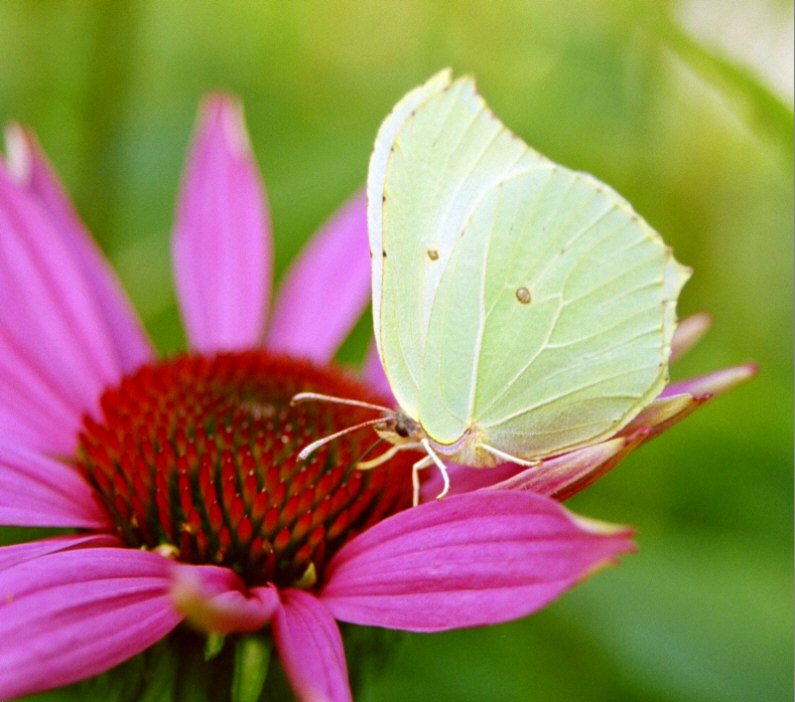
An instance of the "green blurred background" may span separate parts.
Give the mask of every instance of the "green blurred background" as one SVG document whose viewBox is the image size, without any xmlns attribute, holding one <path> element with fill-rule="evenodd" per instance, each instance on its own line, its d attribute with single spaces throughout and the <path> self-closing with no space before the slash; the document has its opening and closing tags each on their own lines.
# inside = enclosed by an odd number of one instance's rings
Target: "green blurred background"
<svg viewBox="0 0 795 702">
<path fill-rule="evenodd" d="M 579 513 L 638 526 L 639 551 L 529 619 L 501 626 L 435 635 L 407 635 L 384 674 L 370 678 L 359 700 L 646 700 L 651 701 L 786 700 L 792 696 L 793 122 L 791 104 L 791 3 L 773 0 L 653 2 L 638 0 L 548 1 L 256 2 L 113 2 L 73 1 L 0 3 L 0 120 L 17 119 L 34 127 L 69 188 L 85 220 L 116 267 L 160 350 L 170 353 L 183 345 L 170 277 L 169 236 L 179 179 L 198 100 L 208 89 L 225 88 L 243 97 L 254 147 L 267 184 L 275 233 L 278 276 L 318 224 L 365 179 L 369 151 L 379 123 L 402 94 L 443 66 L 474 74 L 485 97 L 505 123 L 536 148 L 568 166 L 592 172 L 621 191 L 675 248 L 678 258 L 696 269 L 679 305 L 682 315 L 706 308 L 715 316 L 713 332 L 673 370 L 676 378 L 755 358 L 762 369 L 756 379 L 703 409 L 569 503 Z M 366 316 L 339 356 L 344 362 L 358 363 L 370 330 Z M 21 532 L 6 530 L 5 541 L 18 540 Z"/>
</svg>

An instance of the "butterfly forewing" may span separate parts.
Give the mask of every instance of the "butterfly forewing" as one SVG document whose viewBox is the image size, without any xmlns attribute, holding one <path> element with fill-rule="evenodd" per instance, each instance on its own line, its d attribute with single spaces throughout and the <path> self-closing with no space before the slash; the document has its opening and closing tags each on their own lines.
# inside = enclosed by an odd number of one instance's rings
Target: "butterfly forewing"
<svg viewBox="0 0 795 702">
<path fill-rule="evenodd" d="M 396 137 L 411 114 L 431 97 L 449 85 L 451 81 L 451 71 L 447 69 L 438 73 L 422 85 L 409 92 L 392 110 L 380 127 L 369 163 L 367 189 L 368 211 L 368 230 L 370 246 L 373 293 L 373 311 L 375 338 L 380 352 L 381 295 L 383 235 L 382 228 L 382 210 L 386 169 Z"/>
<path fill-rule="evenodd" d="M 437 76 L 399 103 L 379 133 L 368 176 L 368 200 L 371 249 L 374 262 L 373 271 L 374 323 L 381 359 L 396 398 L 405 411 L 415 418 L 418 410 L 424 352 L 430 312 L 443 270 L 458 235 L 483 195 L 498 182 L 545 160 L 515 137 L 493 116 L 469 79 L 450 82 L 447 72 Z"/>
</svg>

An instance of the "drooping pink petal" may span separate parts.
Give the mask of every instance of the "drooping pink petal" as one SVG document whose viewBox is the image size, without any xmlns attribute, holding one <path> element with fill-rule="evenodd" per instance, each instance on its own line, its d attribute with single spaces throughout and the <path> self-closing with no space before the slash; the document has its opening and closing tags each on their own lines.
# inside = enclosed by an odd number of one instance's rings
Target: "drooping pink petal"
<svg viewBox="0 0 795 702">
<path fill-rule="evenodd" d="M 111 346 L 116 355 L 118 368 L 126 374 L 154 357 L 154 351 L 133 308 L 121 287 L 119 280 L 95 243 L 86 231 L 58 178 L 32 132 L 18 125 L 12 125 L 7 131 L 8 167 L 18 181 L 49 215 L 55 231 L 72 254 L 85 283 L 92 291 Z"/>
<path fill-rule="evenodd" d="M 365 381 L 372 389 L 385 397 L 391 398 L 393 405 L 397 404 L 395 400 L 376 347 L 374 343 L 371 343 L 366 354 L 362 371 L 363 376 Z"/>
<path fill-rule="evenodd" d="M 604 475 L 635 447 L 628 438 L 619 437 L 569 452 L 556 457 L 546 459 L 538 466 L 521 469 L 513 475 L 489 486 L 492 490 L 527 490 L 559 500 L 564 500 L 588 486 Z"/>
<path fill-rule="evenodd" d="M 176 291 L 191 348 L 205 353 L 250 348 L 262 339 L 269 299 L 272 270 L 272 247 L 269 214 L 263 184 L 253 157 L 244 121 L 242 104 L 228 96 L 214 93 L 203 103 L 181 190 L 173 240 L 173 256 Z"/>
<path fill-rule="evenodd" d="M 665 431 L 688 416 L 710 399 L 712 396 L 708 394 L 695 396 L 686 394 L 667 396 L 661 395 L 651 403 L 634 419 L 619 432 L 619 436 L 630 437 L 642 432 L 644 436 L 644 442 L 653 438 Z"/>
<path fill-rule="evenodd" d="M 238 576 L 227 567 L 176 565 L 172 569 L 171 597 L 175 608 L 184 615 L 189 624 L 202 631 L 225 634 L 256 631 L 267 623 L 279 605 L 278 595 L 272 587 L 259 587 L 248 590 Z"/>
<path fill-rule="evenodd" d="M 755 363 L 747 363 L 742 365 L 723 369 L 700 376 L 672 383 L 665 388 L 659 397 L 666 397 L 680 394 L 701 395 L 714 395 L 721 394 L 752 378 L 759 371 Z"/>
<path fill-rule="evenodd" d="M 312 239 L 286 273 L 277 296 L 267 336 L 267 346 L 271 349 L 309 358 L 322 363 L 329 360 L 361 315 L 370 297 L 370 264 L 367 233 L 365 192 L 360 191 L 348 200 L 328 221 Z"/>
<path fill-rule="evenodd" d="M 37 451 L 0 444 L 0 524 L 19 526 L 44 526 L 101 529 L 109 526 L 107 516 L 99 507 L 91 488 L 73 467 L 44 455 Z"/>
<path fill-rule="evenodd" d="M 337 624 L 321 602 L 313 595 L 301 590 L 287 589 L 280 593 L 282 602 L 275 612 L 273 623 L 273 632 L 278 654 L 293 689 L 301 702 L 352 702 L 342 641 Z"/>
<path fill-rule="evenodd" d="M 672 362 L 676 360 L 698 343 L 703 337 L 709 329 L 712 323 L 711 315 L 705 312 L 700 312 L 689 316 L 679 321 L 672 340 L 670 360 Z"/>
<path fill-rule="evenodd" d="M 542 607 L 600 567 L 615 562 L 617 555 L 634 550 L 629 529 L 583 522 L 551 499 L 529 492 L 481 491 L 454 496 L 404 511 L 386 519 L 346 544 L 330 561 L 320 598 L 335 618 L 352 623 L 418 631 L 434 631 L 496 623 L 522 617 Z"/>
<path fill-rule="evenodd" d="M 0 385 L 14 388 L 14 372 L 21 373 L 16 385 L 29 378 L 34 381 L 34 392 L 48 395 L 58 410 L 65 408 L 78 419 L 83 411 L 94 411 L 102 389 L 118 380 L 123 371 L 119 358 L 95 293 L 88 283 L 80 263 L 60 232 L 49 213 L 31 193 L 12 178 L 0 162 L 0 267 L 0 297 L 4 302 L 0 310 Z M 12 400 L 4 395 L 1 401 L 5 407 Z"/>
<path fill-rule="evenodd" d="M 726 369 L 671 385 L 641 412 L 612 439 L 543 460 L 540 465 L 527 468 L 505 463 L 492 469 L 474 469 L 448 463 L 451 486 L 450 494 L 458 494 L 484 488 L 494 489 L 528 490 L 564 501 L 581 491 L 606 474 L 636 448 L 659 435 L 684 419 L 708 401 L 713 395 L 725 392 L 753 376 L 757 372 L 754 363 Z M 437 472 L 433 472 L 423 483 L 421 493 L 422 501 L 433 500 L 442 488 L 442 482 Z"/>
<path fill-rule="evenodd" d="M 480 489 L 501 490 L 524 490 L 547 496 L 559 501 L 565 501 L 603 477 L 639 446 L 658 435 L 683 419 L 704 403 L 705 399 L 685 395 L 672 398 L 657 398 L 639 417 L 612 439 L 545 459 L 537 466 L 525 467 L 513 464 L 505 464 L 489 469 L 478 469 L 448 464 L 451 487 L 450 494 L 460 494 Z M 421 497 L 423 502 L 435 499 L 442 489 L 442 481 L 437 472 L 433 472 L 430 478 L 422 484 Z"/>
<path fill-rule="evenodd" d="M 135 655 L 161 639 L 179 623 L 181 616 L 172 608 L 168 590 L 168 560 L 154 553 L 124 548 L 85 548 L 54 553 L 24 562 L 0 572 L 0 698 L 7 699 L 60 686 L 98 674 Z"/>
<path fill-rule="evenodd" d="M 20 563 L 60 551 L 96 547 L 108 547 L 121 546 L 121 542 L 114 536 L 109 534 L 90 534 L 86 535 L 68 535 L 53 537 L 36 541 L 8 546 L 0 547 L 0 572 Z"/>
<path fill-rule="evenodd" d="M 656 399 L 614 438 L 543 460 L 539 466 L 524 467 L 512 464 L 504 464 L 492 469 L 475 469 L 458 466 L 447 466 L 452 485 L 451 494 L 458 494 L 484 488 L 499 490 L 527 490 L 563 501 L 567 500 L 604 476 L 639 446 L 657 436 L 688 416 L 705 402 L 710 396 L 695 397 L 688 395 L 678 395 L 673 397 Z M 441 480 L 436 473 L 422 486 L 422 501 L 433 499 L 442 488 Z"/>
</svg>

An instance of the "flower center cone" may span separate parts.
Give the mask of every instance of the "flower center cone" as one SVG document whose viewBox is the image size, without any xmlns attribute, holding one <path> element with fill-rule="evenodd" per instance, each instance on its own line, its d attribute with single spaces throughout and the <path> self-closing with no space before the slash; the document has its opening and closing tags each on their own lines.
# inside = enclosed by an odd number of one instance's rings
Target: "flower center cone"
<svg viewBox="0 0 795 702">
<path fill-rule="evenodd" d="M 222 565 L 235 570 L 249 587 L 266 583 L 309 588 L 321 579 L 324 565 L 347 540 L 384 518 L 411 505 L 411 465 L 417 456 L 402 453 L 372 470 L 358 470 L 355 464 L 384 450 L 372 428 L 366 427 L 326 444 L 303 461 L 297 457 L 301 449 L 313 441 L 377 416 L 373 410 L 315 401 L 289 404 L 295 393 L 307 391 L 381 404 L 385 401 L 339 370 L 257 350 L 212 356 L 187 355 L 143 367 L 101 397 L 101 419 L 85 418 L 79 441 L 78 462 L 87 479 L 93 485 L 119 536 L 131 547 L 158 550 L 185 563 Z"/>
</svg>

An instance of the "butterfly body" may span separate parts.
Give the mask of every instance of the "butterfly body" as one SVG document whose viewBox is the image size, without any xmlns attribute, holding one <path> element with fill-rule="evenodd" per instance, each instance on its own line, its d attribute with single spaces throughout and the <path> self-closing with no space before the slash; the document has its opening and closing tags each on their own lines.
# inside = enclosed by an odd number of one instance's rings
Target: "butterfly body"
<svg viewBox="0 0 795 702">
<path fill-rule="evenodd" d="M 375 430 L 381 438 L 402 449 L 412 448 L 423 451 L 423 439 L 427 440 L 432 450 L 439 455 L 459 464 L 477 467 L 493 467 L 504 461 L 483 448 L 479 431 L 476 426 L 466 429 L 456 441 L 450 444 L 443 444 L 434 440 L 420 423 L 398 409 L 384 414 L 382 421 L 374 425 Z"/>
</svg>

